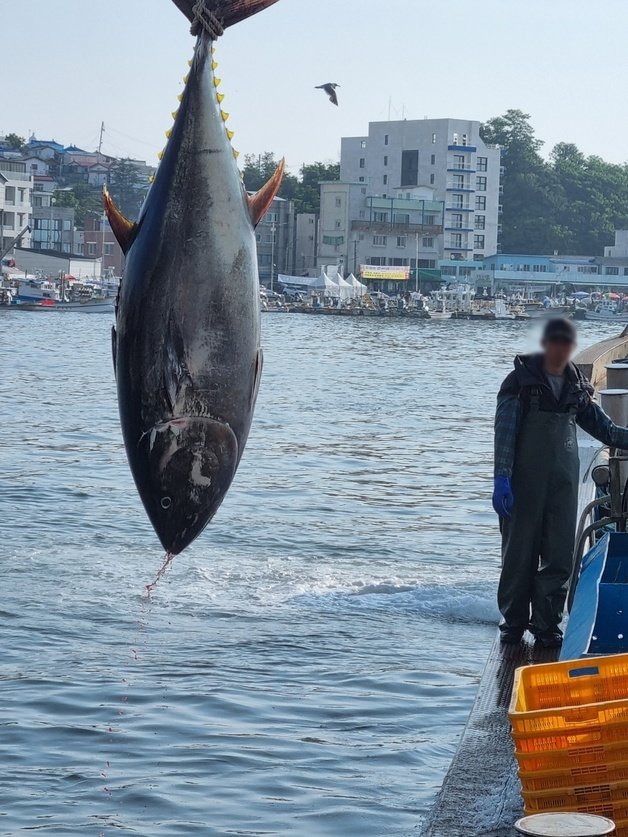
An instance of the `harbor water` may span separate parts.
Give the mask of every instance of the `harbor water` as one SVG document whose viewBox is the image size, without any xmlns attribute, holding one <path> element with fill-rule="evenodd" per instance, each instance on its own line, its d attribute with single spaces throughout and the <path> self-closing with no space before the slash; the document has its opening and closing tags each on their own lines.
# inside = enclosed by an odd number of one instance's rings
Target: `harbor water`
<svg viewBox="0 0 628 837">
<path fill-rule="evenodd" d="M 528 323 L 435 322 L 276 315 L 264 316 L 266 368 L 253 432 L 237 479 L 214 523 L 189 551 L 178 557 L 149 602 L 145 592 L 163 557 L 130 478 L 119 431 L 107 315 L 5 313 L 0 320 L 0 535 L 0 835 L 249 835 L 297 835 L 303 837 L 419 835 L 462 732 L 497 623 L 494 588 L 499 566 L 497 525 L 490 506 L 494 395 L 516 351 L 532 346 L 535 333 Z M 612 325 L 582 323 L 581 344 L 587 345 L 618 331 Z"/>
</svg>

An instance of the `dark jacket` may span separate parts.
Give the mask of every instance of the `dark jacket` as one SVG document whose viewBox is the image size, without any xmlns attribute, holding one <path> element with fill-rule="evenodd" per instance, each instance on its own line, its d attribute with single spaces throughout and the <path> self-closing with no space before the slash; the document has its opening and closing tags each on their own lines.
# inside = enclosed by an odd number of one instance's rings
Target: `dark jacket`
<svg viewBox="0 0 628 837">
<path fill-rule="evenodd" d="M 594 389 L 577 367 L 571 362 L 566 369 L 566 382 L 559 401 L 555 396 L 543 369 L 543 354 L 516 356 L 513 370 L 503 382 L 498 395 L 495 422 L 495 475 L 511 477 L 514 463 L 517 437 L 522 419 L 530 408 L 532 399 L 537 400 L 539 410 L 562 413 L 573 411 L 580 427 L 603 444 L 622 449 L 628 449 L 628 428 L 617 427 L 593 400 Z"/>
</svg>

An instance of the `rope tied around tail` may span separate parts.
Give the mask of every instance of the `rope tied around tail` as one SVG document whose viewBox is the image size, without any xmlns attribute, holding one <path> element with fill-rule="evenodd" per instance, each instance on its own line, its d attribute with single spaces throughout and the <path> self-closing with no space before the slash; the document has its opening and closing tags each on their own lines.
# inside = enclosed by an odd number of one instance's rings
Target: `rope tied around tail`
<svg viewBox="0 0 628 837">
<path fill-rule="evenodd" d="M 224 34 L 224 27 L 222 23 L 213 11 L 207 6 L 207 0 L 197 0 L 193 8 L 194 18 L 191 31 L 193 35 L 198 35 L 201 31 L 205 31 L 211 39 L 215 41 Z"/>
</svg>

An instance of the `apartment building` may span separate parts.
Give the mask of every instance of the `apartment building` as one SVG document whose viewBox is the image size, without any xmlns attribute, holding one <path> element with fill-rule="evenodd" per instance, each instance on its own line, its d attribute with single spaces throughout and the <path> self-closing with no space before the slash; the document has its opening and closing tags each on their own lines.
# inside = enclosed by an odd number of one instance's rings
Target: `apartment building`
<svg viewBox="0 0 628 837">
<path fill-rule="evenodd" d="M 368 264 L 435 268 L 439 260 L 467 260 L 479 262 L 498 251 L 501 181 L 501 153 L 499 148 L 485 144 L 480 135 L 481 122 L 455 119 L 427 119 L 370 123 L 367 136 L 343 138 L 341 150 L 341 175 L 339 184 L 322 184 L 322 195 L 319 264 L 327 264 L 335 257 L 351 265 Z"/>
<path fill-rule="evenodd" d="M 0 251 L 6 249 L 21 231 L 31 223 L 32 206 L 31 197 L 33 186 L 33 179 L 24 162 L 16 160 L 0 158 Z M 22 246 L 30 246 L 30 233 L 22 239 Z"/>
</svg>

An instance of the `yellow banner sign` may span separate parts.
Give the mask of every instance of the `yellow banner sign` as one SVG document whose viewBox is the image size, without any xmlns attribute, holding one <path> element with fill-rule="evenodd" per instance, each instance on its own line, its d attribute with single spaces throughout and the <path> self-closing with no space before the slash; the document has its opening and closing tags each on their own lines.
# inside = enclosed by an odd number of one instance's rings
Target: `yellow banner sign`
<svg viewBox="0 0 628 837">
<path fill-rule="evenodd" d="M 383 267 L 366 265 L 361 267 L 361 273 L 362 279 L 372 280 L 397 281 L 408 281 L 410 274 L 410 267 Z"/>
</svg>

